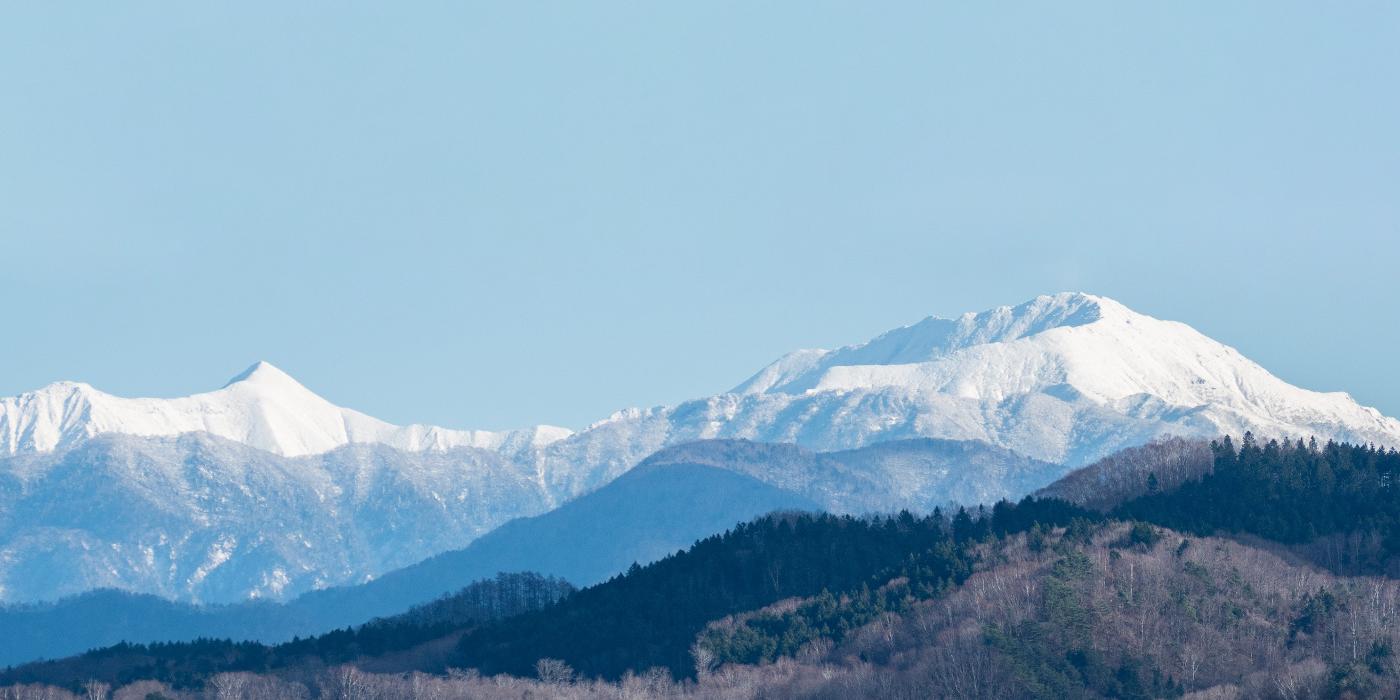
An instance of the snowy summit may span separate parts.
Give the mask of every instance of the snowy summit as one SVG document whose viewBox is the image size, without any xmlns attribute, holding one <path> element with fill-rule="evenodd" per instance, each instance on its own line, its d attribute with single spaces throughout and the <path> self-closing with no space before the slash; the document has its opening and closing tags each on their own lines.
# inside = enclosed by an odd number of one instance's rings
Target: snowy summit
<svg viewBox="0 0 1400 700">
<path fill-rule="evenodd" d="M 147 437 L 170 436 L 202 432 L 283 456 L 292 457 L 324 453 L 352 443 L 383 444 L 407 451 L 444 450 L 462 446 L 506 451 L 539 446 L 570 435 L 570 430 L 548 426 L 512 432 L 464 431 L 421 425 L 397 426 L 333 404 L 315 394 L 269 362 L 257 362 L 218 390 L 175 399 L 126 398 L 110 395 L 83 383 L 59 382 L 14 398 L 0 399 L 0 453 L 43 453 L 73 445 L 97 435 L 111 433 Z"/>
<path fill-rule="evenodd" d="M 1038 459 L 1075 466 L 1163 435 L 1210 438 L 1249 431 L 1266 437 L 1312 437 L 1400 446 L 1400 421 L 1358 404 L 1346 393 L 1321 393 L 1290 385 L 1233 349 L 1181 323 L 1144 316 L 1111 299 L 1082 293 L 1064 293 L 949 319 L 931 317 L 864 342 L 834 350 L 801 350 L 785 355 L 727 393 L 670 408 L 625 412 L 556 446 L 559 450 L 604 428 L 674 443 L 689 439 L 736 438 L 795 443 L 816 450 L 850 449 L 877 442 L 922 437 L 985 441 Z"/>
<path fill-rule="evenodd" d="M 1363 443 L 1400 444 L 1400 422 L 1355 402 L 1348 394 L 1312 392 L 1284 382 L 1233 349 L 1181 323 L 1159 320 L 1133 311 L 1112 299 L 1081 293 L 1064 293 L 951 319 L 931 318 L 884 334 L 868 342 L 831 351 L 811 350 L 788 354 L 733 390 L 739 396 L 762 396 L 782 404 L 838 402 L 866 407 L 840 419 L 845 432 L 899 433 L 987 440 L 1043 459 L 1076 464 L 1160 434 L 1213 437 L 1251 430 L 1263 436 L 1333 438 Z"/>
</svg>

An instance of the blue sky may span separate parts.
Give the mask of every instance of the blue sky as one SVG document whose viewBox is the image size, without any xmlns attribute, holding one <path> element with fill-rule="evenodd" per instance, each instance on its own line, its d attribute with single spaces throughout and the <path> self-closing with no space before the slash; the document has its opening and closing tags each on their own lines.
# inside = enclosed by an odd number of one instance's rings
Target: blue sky
<svg viewBox="0 0 1400 700">
<path fill-rule="evenodd" d="M 1068 289 L 1106 294 L 1150 315 L 1186 321 L 1306 388 L 1346 391 L 1394 416 L 1400 413 L 1395 302 L 1400 292 L 1400 5 L 1388 2 L 1124 3 L 766 3 L 141 3 L 9 5 L 0 12 L 0 281 L 7 330 L 0 346 L 0 396 L 63 379 L 84 380 L 116 394 L 170 396 L 213 388 L 257 359 L 271 360 L 329 399 L 393 421 L 495 429 L 542 421 L 578 427 L 623 406 L 668 403 L 725 390 L 788 349 L 850 343 L 930 314 L 951 315 Z"/>
</svg>

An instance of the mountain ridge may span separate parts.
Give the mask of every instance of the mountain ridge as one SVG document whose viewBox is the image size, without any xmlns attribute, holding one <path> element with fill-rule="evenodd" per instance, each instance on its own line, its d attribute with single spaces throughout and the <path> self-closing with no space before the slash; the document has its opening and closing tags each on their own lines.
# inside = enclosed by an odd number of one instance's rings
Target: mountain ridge
<svg viewBox="0 0 1400 700">
<path fill-rule="evenodd" d="M 1249 431 L 1262 434 L 1400 445 L 1400 423 L 1340 392 L 1313 392 L 1288 384 L 1228 346 L 1204 336 L 1185 324 L 1142 315 L 1111 299 L 1080 293 L 1064 293 L 950 319 L 931 318 L 837 350 L 807 349 L 785 355 L 725 393 L 668 406 L 623 409 L 583 431 L 524 455 L 562 491 L 577 494 L 619 475 L 645 456 L 672 444 L 719 438 L 795 444 L 814 451 L 839 451 L 887 441 L 922 438 L 977 440 L 1070 468 L 1086 465 L 1121 449 L 1172 436 L 1206 439 Z"/>
<path fill-rule="evenodd" d="M 1236 351 L 1179 322 L 1154 319 L 1105 297 L 1071 291 L 949 319 L 932 316 L 860 343 L 831 350 L 807 349 L 786 354 L 726 392 L 672 406 L 622 409 L 578 432 L 548 425 L 503 432 L 451 429 L 419 424 L 397 426 L 327 402 L 269 363 L 257 362 L 218 390 L 176 399 L 128 399 L 109 395 L 82 383 L 62 382 L 0 401 L 0 454 L 46 452 L 109 432 L 148 436 L 206 432 L 284 456 L 316 455 L 346 444 L 380 443 L 411 452 L 468 447 L 493 450 L 523 463 L 563 490 L 557 502 L 599 486 L 664 445 L 718 437 L 793 443 L 820 450 L 850 449 L 878 441 L 919 437 L 980 440 L 1043 460 L 1081 466 L 1119 449 L 1169 434 L 1203 437 L 1246 431 L 1400 445 L 1400 421 L 1357 403 L 1345 392 L 1315 392 L 1288 384 Z"/>
<path fill-rule="evenodd" d="M 542 425 L 515 431 L 456 430 L 420 424 L 397 426 L 359 412 L 331 404 L 270 363 L 259 360 L 216 390 L 173 399 L 117 397 L 80 382 L 60 381 L 14 397 L 0 399 L 0 454 L 43 453 L 60 449 L 100 435 L 113 433 L 150 437 L 171 437 L 200 431 L 289 458 L 321 454 L 349 444 L 382 443 L 406 451 L 441 451 L 463 446 L 507 452 L 539 446 L 573 433 L 567 429 Z"/>
<path fill-rule="evenodd" d="M 1195 440 L 1242 433 L 1400 446 L 1400 423 L 1339 393 L 1318 393 L 1287 384 L 1235 350 L 1177 322 L 1151 318 L 1104 297 L 1069 292 L 949 319 L 930 318 L 836 350 L 805 350 L 783 356 L 728 392 L 668 406 L 622 410 L 580 432 L 539 428 L 504 434 L 393 425 L 329 403 L 268 363 L 255 364 L 220 390 L 178 399 L 122 399 L 70 382 L 0 402 L 0 499 L 0 558 L 45 573 L 20 583 L 0 577 L 0 600 L 23 600 L 111 585 L 195 600 L 285 597 L 313 588 L 350 583 L 468 543 L 512 518 L 539 514 L 603 487 L 660 450 L 711 439 L 786 444 L 806 453 L 833 453 L 920 439 L 984 444 L 990 448 L 951 467 L 946 459 L 906 458 L 895 451 L 852 467 L 833 457 L 769 456 L 769 463 L 747 462 L 747 475 L 776 479 L 797 462 L 815 465 L 802 496 L 831 508 L 904 507 L 885 498 L 894 488 L 918 504 L 1019 497 L 1110 454 L 1172 435 Z"/>
</svg>

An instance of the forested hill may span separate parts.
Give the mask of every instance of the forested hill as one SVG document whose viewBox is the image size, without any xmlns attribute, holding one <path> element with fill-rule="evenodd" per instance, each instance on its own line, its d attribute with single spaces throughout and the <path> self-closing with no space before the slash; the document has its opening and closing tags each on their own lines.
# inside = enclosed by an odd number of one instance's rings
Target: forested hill
<svg viewBox="0 0 1400 700">
<path fill-rule="evenodd" d="M 1114 512 L 1118 518 L 1144 520 L 1194 534 L 1248 534 L 1294 546 L 1321 565 L 1345 573 L 1378 573 L 1400 578 L 1400 455 L 1395 450 L 1330 442 L 1320 446 L 1314 441 L 1271 441 L 1261 444 L 1248 432 L 1237 447 L 1231 437 L 1212 443 L 1213 469 L 1170 490 L 1158 487 L 1156 476 L 1150 474 L 1149 493 L 1121 505 Z"/>
<path fill-rule="evenodd" d="M 402 650 L 460 629 L 546 607 L 575 591 L 574 587 L 562 579 L 527 572 L 497 574 L 494 578 L 477 581 L 455 593 L 412 608 L 398 615 L 376 619 L 363 625 L 276 645 L 205 639 L 184 643 L 120 644 L 65 659 L 33 663 L 0 675 L 8 679 L 42 678 L 50 680 L 99 677 L 111 682 L 123 682 L 152 676 L 181 685 L 200 684 L 208 675 L 195 664 L 212 664 L 233 670 L 256 670 L 310 663 L 316 664 L 335 663 Z M 91 664 L 112 665 L 112 673 L 92 673 Z M 151 614 L 184 610 L 180 605 L 167 605 L 167 609 L 155 608 Z M 11 616 L 10 622 L 18 627 L 26 623 L 22 616 Z M 86 623 L 80 617 L 66 621 L 76 627 Z M 103 598 L 94 598 L 94 604 L 101 604 Z"/>
<path fill-rule="evenodd" d="M 394 661 L 381 661 L 379 668 L 443 671 L 448 666 L 518 674 L 532 674 L 539 658 L 559 658 L 587 675 L 614 678 L 660 665 L 680 677 L 694 672 L 691 645 L 708 622 L 794 597 L 816 595 L 824 591 L 867 596 L 894 578 L 902 583 L 878 604 L 826 622 L 831 629 L 854 629 L 888 606 L 904 605 L 910 597 L 932 597 L 960 583 L 973 570 L 975 544 L 996 532 L 1022 531 L 1036 523 L 1063 525 L 1092 514 L 1063 502 L 1027 500 L 1018 505 L 1002 504 L 988 517 L 976 518 L 964 511 L 949 519 L 938 513 L 919 518 L 908 513 L 872 519 L 802 514 L 768 516 L 696 543 L 693 547 L 574 594 L 544 609 L 510 618 L 510 623 L 460 626 L 456 633 L 436 625 L 414 629 L 399 624 L 371 626 L 276 646 L 203 640 L 189 643 L 117 646 L 58 661 L 29 664 L 0 675 L 0 683 L 52 683 L 75 687 L 92 677 L 115 685 L 146 677 L 190 687 L 221 671 L 274 671 L 315 662 L 321 665 L 398 654 Z M 424 652 L 435 638 L 462 637 L 448 657 Z"/>
<path fill-rule="evenodd" d="M 833 629 L 851 629 L 908 597 L 931 598 L 963 582 L 976 560 L 972 545 L 994 532 L 1003 535 L 1032 528 L 1033 524 L 1064 525 L 1091 514 L 1064 502 L 1026 500 L 1017 505 L 1002 504 L 991 517 L 975 519 L 962 510 L 949 522 L 939 513 L 919 518 L 905 512 L 893 517 L 867 519 L 803 515 L 766 517 L 696 544 L 689 550 L 571 596 L 558 605 L 471 631 L 460 641 L 458 662 L 491 673 L 529 674 L 540 657 L 562 659 L 587 676 L 615 677 L 660 666 L 681 677 L 695 671 L 690 647 L 707 622 L 797 596 L 865 593 L 898 579 L 898 587 L 879 604 L 856 615 L 823 621 Z"/>
</svg>

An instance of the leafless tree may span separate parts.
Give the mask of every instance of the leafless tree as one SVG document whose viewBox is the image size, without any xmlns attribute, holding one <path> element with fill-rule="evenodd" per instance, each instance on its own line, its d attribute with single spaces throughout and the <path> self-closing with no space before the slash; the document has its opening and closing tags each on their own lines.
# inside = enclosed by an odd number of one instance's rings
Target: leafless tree
<svg viewBox="0 0 1400 700">
<path fill-rule="evenodd" d="M 714 670 L 717 662 L 716 657 L 712 650 L 697 641 L 691 646 L 690 651 L 697 677 L 704 679 Z"/>
<path fill-rule="evenodd" d="M 352 665 L 343 665 L 329 669 L 322 674 L 319 680 L 320 697 L 330 700 L 373 700 L 378 697 L 373 679 L 369 675 Z"/>
<path fill-rule="evenodd" d="M 569 684 L 573 682 L 575 675 L 574 669 L 562 660 L 546 658 L 542 658 L 536 662 L 535 667 L 537 678 L 544 684 L 556 686 Z"/>
</svg>

